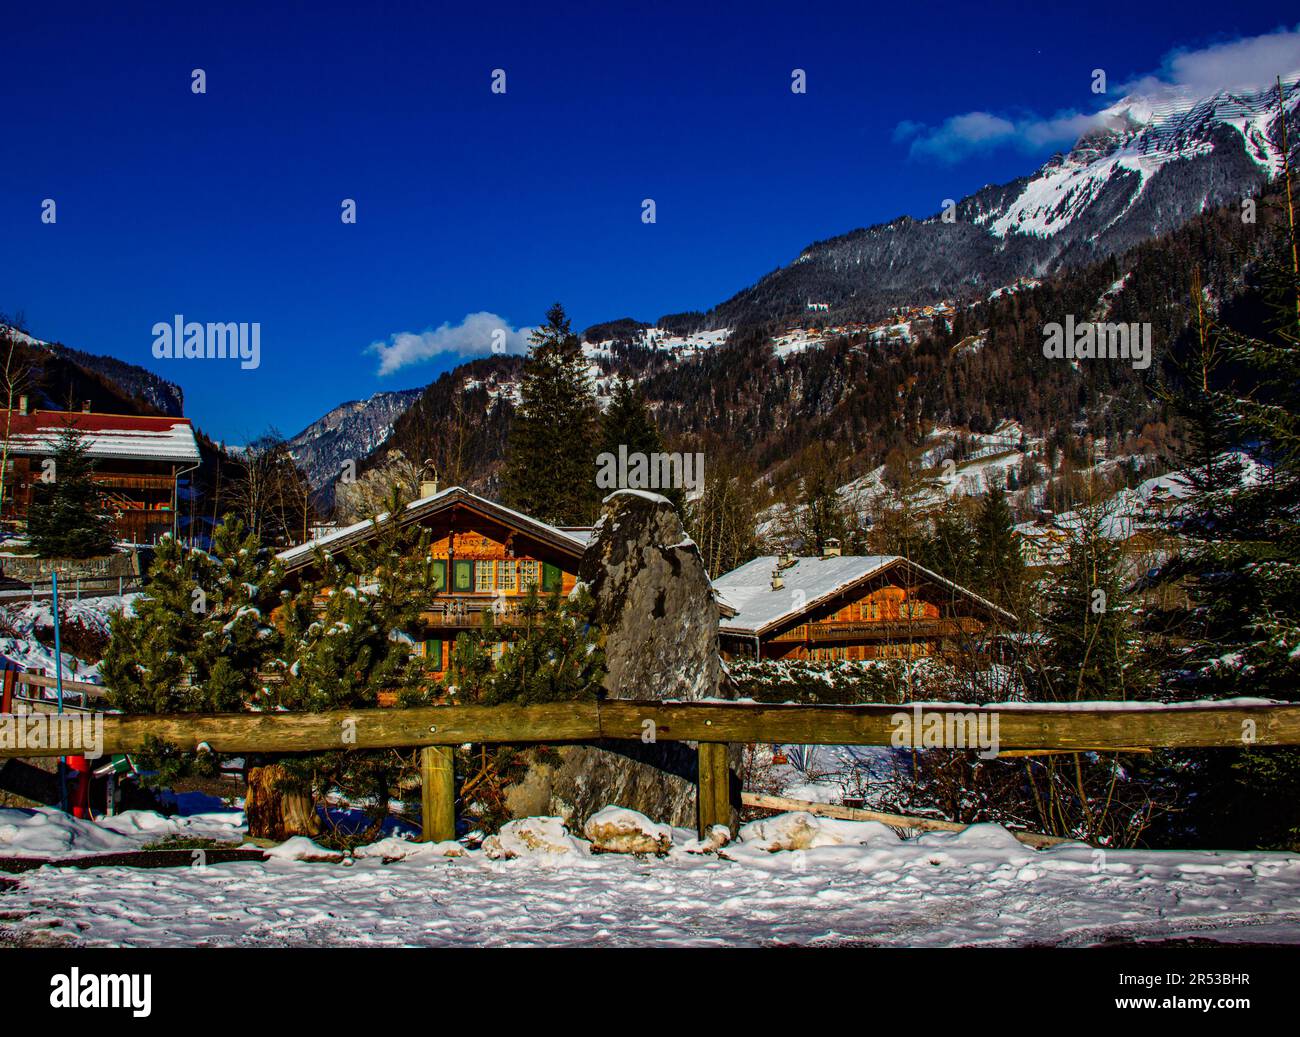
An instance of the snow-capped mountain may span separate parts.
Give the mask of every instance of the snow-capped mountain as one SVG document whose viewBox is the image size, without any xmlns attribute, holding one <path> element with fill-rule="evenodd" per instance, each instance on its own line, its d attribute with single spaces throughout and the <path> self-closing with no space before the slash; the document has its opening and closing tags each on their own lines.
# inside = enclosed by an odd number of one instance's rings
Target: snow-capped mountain
<svg viewBox="0 0 1300 1037">
<path fill-rule="evenodd" d="M 365 400 L 347 402 L 335 407 L 287 441 L 291 452 L 313 489 L 319 489 L 331 483 L 339 474 L 346 460 L 358 461 L 386 439 L 392 430 L 393 424 L 422 394 L 422 388 L 377 393 Z"/>
<path fill-rule="evenodd" d="M 1138 203 L 1156 176 L 1171 164 L 1213 155 L 1218 148 L 1233 152 L 1239 149 L 1270 180 L 1282 171 L 1281 134 L 1272 132 L 1279 113 L 1277 90 L 1245 94 L 1224 91 L 1207 98 L 1172 90 L 1159 96 L 1129 96 L 1096 116 L 1097 130 L 1084 135 L 1068 155 L 1049 163 L 1027 181 L 1019 194 L 998 213 L 994 209 L 975 218 L 999 238 L 1018 233 L 1049 238 L 1066 230 L 1111 191 L 1125 197 L 1125 206 L 1105 225 L 1108 230 Z M 1299 97 L 1291 97 L 1287 108 L 1294 113 Z"/>
<path fill-rule="evenodd" d="M 810 245 L 789 265 L 768 275 L 707 314 L 710 327 L 734 327 L 744 322 L 797 319 L 813 305 L 838 320 L 876 320 L 893 308 L 953 298 L 972 298 L 1023 277 L 1035 277 L 1109 256 L 1176 228 L 1199 213 L 1252 196 L 1281 172 L 1282 118 L 1277 88 L 1251 93 L 1220 92 L 1207 97 L 1172 91 L 1126 97 L 1100 113 L 1069 153 L 1055 156 L 1031 175 L 1003 185 L 987 186 L 957 203 L 950 223 L 940 213 L 923 221 L 905 217 Z M 1291 84 L 1286 89 L 1286 123 L 1293 164 L 1298 149 L 1300 92 Z M 1283 82 L 1297 84 L 1300 74 L 1292 73 Z"/>
</svg>

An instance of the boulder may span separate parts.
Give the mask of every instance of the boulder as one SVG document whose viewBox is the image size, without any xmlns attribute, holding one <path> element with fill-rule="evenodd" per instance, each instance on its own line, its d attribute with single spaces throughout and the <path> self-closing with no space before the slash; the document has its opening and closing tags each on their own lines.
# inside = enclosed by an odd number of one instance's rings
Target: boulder
<svg viewBox="0 0 1300 1037">
<path fill-rule="evenodd" d="M 886 825 L 871 821 L 862 822 L 823 818 L 804 811 L 795 811 L 781 814 L 746 824 L 740 829 L 739 838 L 743 844 L 771 852 L 804 850 L 827 846 L 873 844 L 897 844 L 899 839 L 896 833 Z"/>
<path fill-rule="evenodd" d="M 560 817 L 530 817 L 505 823 L 497 834 L 488 837 L 482 844 L 483 851 L 490 859 L 513 859 L 523 857 L 550 858 L 585 855 L 588 851 L 585 845 L 572 837 Z"/>
<path fill-rule="evenodd" d="M 584 826 L 584 836 L 592 843 L 592 849 L 598 851 L 631 854 L 667 854 L 672 846 L 672 831 L 669 826 L 657 824 L 639 812 L 611 805 L 588 818 Z"/>
<path fill-rule="evenodd" d="M 608 496 L 579 569 L 579 579 L 594 599 L 594 620 L 606 636 L 605 651 L 608 670 L 603 692 L 609 699 L 667 699 L 690 700 L 732 696 L 722 687 L 718 635 L 718 608 L 702 558 L 669 500 L 657 494 L 624 490 Z M 694 745 L 673 742 L 657 743 L 648 729 L 645 741 L 610 741 L 560 750 L 561 762 L 555 770 L 526 779 L 514 810 L 546 801 L 547 809 L 577 827 L 609 804 L 627 808 L 674 827 L 696 826 L 696 754 Z"/>
</svg>

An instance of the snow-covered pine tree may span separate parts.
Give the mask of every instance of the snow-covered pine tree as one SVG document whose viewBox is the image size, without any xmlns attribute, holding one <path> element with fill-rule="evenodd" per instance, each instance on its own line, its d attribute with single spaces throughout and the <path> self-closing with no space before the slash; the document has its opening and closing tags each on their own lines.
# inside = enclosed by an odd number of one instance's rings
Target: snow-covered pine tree
<svg viewBox="0 0 1300 1037">
<path fill-rule="evenodd" d="M 136 600 L 131 613 L 115 618 L 102 668 L 112 707 L 127 713 L 225 712 L 254 708 L 266 698 L 262 676 L 280 650 L 280 635 L 270 615 L 279 601 L 277 588 L 282 578 L 273 556 L 230 515 L 215 532 L 211 552 L 185 546 L 169 536 L 160 541 L 142 596 Z M 140 760 L 147 769 L 166 760 L 160 782 L 184 773 L 196 760 L 159 745 Z M 206 770 L 213 761 L 209 755 L 201 761 Z"/>
<path fill-rule="evenodd" d="M 376 536 L 336 557 L 318 551 L 316 575 L 287 600 L 283 613 L 283 653 L 273 666 L 283 677 L 282 683 L 270 689 L 273 708 L 309 712 L 426 702 L 431 685 L 409 637 L 434 586 L 427 531 L 415 523 L 402 526 L 386 518 L 402 514 L 406 503 L 399 490 L 394 490 L 385 516 L 375 518 Z M 283 787 L 318 800 L 334 788 L 350 789 L 368 801 L 376 827 L 387 817 L 390 796 L 406 763 L 400 753 L 350 750 L 346 731 L 341 730 L 339 750 L 293 756 L 275 761 L 277 780 Z"/>
<path fill-rule="evenodd" d="M 27 535 L 32 548 L 43 558 L 87 558 L 107 554 L 113 550 L 114 542 L 109 516 L 104 513 L 100 493 L 91 476 L 93 469 L 84 435 L 71 421 L 60 432 L 50 469 L 51 477 L 48 482 L 43 479 L 35 484 L 27 520 Z"/>
<path fill-rule="evenodd" d="M 599 502 L 595 465 L 598 410 L 578 338 L 572 331 L 563 307 L 557 303 L 548 310 L 546 323 L 534 331 L 520 386 L 521 400 L 512 425 L 506 452 L 503 490 L 507 504 L 544 521 L 559 524 L 581 524 L 592 520 Z"/>
</svg>

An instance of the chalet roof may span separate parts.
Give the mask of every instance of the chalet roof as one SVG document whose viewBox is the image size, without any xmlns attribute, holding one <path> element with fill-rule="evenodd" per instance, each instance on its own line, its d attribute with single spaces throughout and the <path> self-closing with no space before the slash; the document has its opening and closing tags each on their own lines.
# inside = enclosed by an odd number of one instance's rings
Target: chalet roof
<svg viewBox="0 0 1300 1037">
<path fill-rule="evenodd" d="M 949 588 L 978 606 L 1005 620 L 1014 622 L 1016 617 L 980 596 L 925 568 L 900 556 L 889 555 L 800 557 L 792 564 L 780 569 L 783 587 L 777 591 L 771 588 L 772 573 L 782 560 L 777 556 L 761 556 L 714 580 L 717 593 L 736 610 L 735 615 L 721 620 L 721 632 L 751 635 L 760 635 L 809 611 L 849 589 L 891 569 L 900 568 Z"/>
<path fill-rule="evenodd" d="M 416 522 L 458 505 L 463 505 L 520 532 L 524 532 L 569 554 L 580 556 L 586 548 L 586 537 L 582 531 L 560 529 L 475 494 L 458 485 L 408 503 L 399 519 L 401 525 Z M 329 551 L 346 549 L 373 537 L 377 531 L 376 520 L 367 519 L 279 553 L 277 557 L 289 572 L 311 563 L 317 547 Z M 388 522 L 388 512 L 377 516 L 378 523 Z"/>
<path fill-rule="evenodd" d="M 200 454 L 190 421 L 186 418 L 37 410 L 24 414 L 11 410 L 7 415 L 9 451 L 14 455 L 51 457 L 66 426 L 72 424 L 83 433 L 88 455 L 92 459 L 118 459 L 198 464 Z"/>
</svg>

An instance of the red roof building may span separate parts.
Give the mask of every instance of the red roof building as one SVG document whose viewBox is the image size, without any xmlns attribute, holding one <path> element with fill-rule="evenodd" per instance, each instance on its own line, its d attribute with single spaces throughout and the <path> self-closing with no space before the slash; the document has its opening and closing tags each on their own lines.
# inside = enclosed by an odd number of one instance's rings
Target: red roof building
<svg viewBox="0 0 1300 1037">
<path fill-rule="evenodd" d="M 183 475 L 197 467 L 201 457 L 190 421 L 184 418 L 38 410 L 29 412 L 21 404 L 19 410 L 0 411 L 0 448 L 5 450 L 3 509 L 0 521 L 24 524 L 34 489 L 46 468 L 44 462 L 54 456 L 60 436 L 69 424 L 83 433 L 88 456 L 94 464 L 94 481 L 102 488 L 104 511 L 112 516 L 117 536 L 130 543 L 151 544 L 164 534 L 175 532 L 178 486 Z"/>
</svg>

